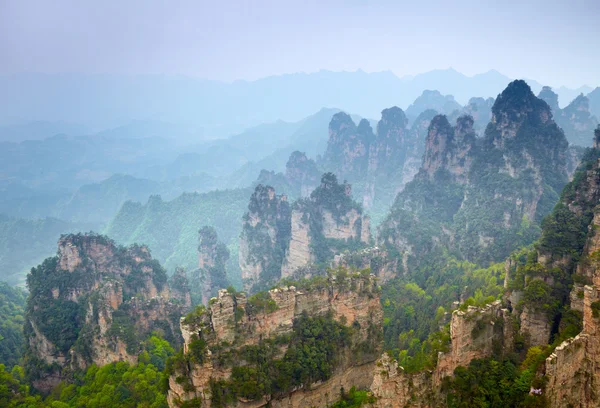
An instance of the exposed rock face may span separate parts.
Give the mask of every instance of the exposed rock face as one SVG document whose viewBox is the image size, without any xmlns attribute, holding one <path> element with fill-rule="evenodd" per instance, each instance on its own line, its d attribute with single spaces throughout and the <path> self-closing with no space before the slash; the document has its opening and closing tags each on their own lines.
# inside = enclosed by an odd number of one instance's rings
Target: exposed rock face
<svg viewBox="0 0 600 408">
<path fill-rule="evenodd" d="M 446 171 L 452 175 L 452 179 L 462 184 L 466 182 L 467 174 L 470 168 L 471 160 L 470 151 L 473 147 L 476 141 L 476 137 L 473 127 L 473 118 L 467 116 L 459 117 L 454 128 L 449 124 L 446 116 L 438 115 L 431 121 L 426 142 L 426 147 L 422 167 L 424 174 L 425 172 L 431 181 L 439 170 Z"/>
<path fill-rule="evenodd" d="M 451 127 L 445 117 L 439 115 L 430 124 L 423 163 L 420 171 L 397 197 L 389 215 L 380 227 L 379 245 L 392 247 L 417 262 L 433 249 L 448 246 L 468 260 L 483 263 L 504 260 L 512 250 L 532 242 L 539 233 L 539 226 L 543 217 L 550 211 L 568 178 L 566 156 L 568 145 L 564 135 L 554 122 L 548 105 L 533 95 L 525 81 L 513 81 L 496 100 L 492 110 L 492 118 L 482 138 L 476 139 L 472 118 L 465 116 L 458 118 L 456 127 Z"/>
<path fill-rule="evenodd" d="M 290 212 L 288 202 L 285 207 L 273 203 L 278 209 L 269 209 L 268 205 L 256 206 L 252 204 L 256 199 L 254 195 L 251 201 L 251 205 L 259 208 L 256 212 L 247 214 L 240 244 L 240 264 L 247 287 L 254 289 L 267 287 L 281 278 L 290 276 L 299 269 L 314 263 L 322 264 L 331 260 L 337 251 L 354 244 L 365 245 L 370 242 L 370 225 L 368 216 L 364 215 L 359 205 L 352 200 L 350 184 L 339 184 L 335 175 L 328 173 L 322 177 L 320 186 L 314 190 L 308 198 L 299 200 L 293 204 Z M 274 201 L 278 199 L 271 187 L 265 187 L 271 192 Z"/>
<path fill-rule="evenodd" d="M 250 199 L 248 211 L 244 216 L 242 233 L 240 238 L 239 257 L 239 262 L 245 287 L 249 289 L 259 282 L 266 285 L 271 284 L 279 279 L 284 255 L 288 248 L 291 235 L 291 209 L 286 195 L 276 195 L 275 190 L 269 186 L 258 185 Z"/>
<path fill-rule="evenodd" d="M 329 136 L 327 149 L 323 158 L 325 165 L 328 169 L 335 169 L 336 174 L 342 178 L 351 179 L 365 173 L 368 169 L 370 144 L 374 141 L 375 137 L 368 121 L 363 119 L 357 127 L 349 115 L 343 112 L 339 112 L 333 116 L 329 126 Z"/>
<path fill-rule="evenodd" d="M 263 299 L 265 303 L 258 303 L 254 300 L 222 290 L 203 315 L 192 321 L 182 320 L 181 328 L 184 340 L 184 352 L 188 352 L 194 339 L 202 338 L 207 344 L 203 363 L 192 363 L 189 368 L 181 367 L 183 371 L 174 373 L 170 378 L 169 405 L 175 407 L 186 401 L 193 400 L 209 405 L 213 397 L 210 384 L 216 381 L 229 381 L 233 367 L 244 366 L 249 362 L 235 361 L 232 365 L 220 363 L 220 354 L 230 349 L 239 350 L 251 345 L 259 345 L 266 341 L 292 334 L 295 321 L 305 313 L 312 317 L 330 314 L 336 321 L 355 327 L 352 336 L 352 345 L 346 350 L 339 350 L 338 363 L 329 379 L 309 386 L 293 388 L 284 393 L 260 397 L 250 400 L 239 397 L 225 406 L 250 407 L 297 407 L 326 406 L 339 398 L 340 386 L 348 389 L 353 386 L 368 387 L 373 379 L 374 362 L 381 348 L 381 334 L 382 314 L 375 278 L 357 275 L 344 282 L 330 280 L 326 285 L 298 289 L 294 287 L 283 287 L 269 291 Z M 372 351 L 358 355 L 352 351 L 357 344 L 372 344 Z M 280 355 L 284 354 L 287 346 L 282 343 Z M 184 389 L 182 383 L 188 384 Z"/>
<path fill-rule="evenodd" d="M 291 155 L 286 165 L 286 171 L 285 176 L 288 182 L 299 190 L 299 197 L 308 197 L 310 194 L 319 184 L 321 174 L 314 160 L 308 158 L 304 153 L 295 150 Z"/>
<path fill-rule="evenodd" d="M 165 337 L 176 344 L 180 338 L 173 317 L 184 312 L 189 294 L 179 294 L 180 299 L 172 301 L 165 271 L 157 262 L 152 260 L 146 247 L 121 248 L 105 237 L 97 235 L 67 235 L 61 237 L 58 244 L 58 256 L 46 260 L 28 275 L 28 284 L 31 294 L 28 302 L 25 329 L 28 344 L 26 354 L 29 361 L 36 361 L 48 368 L 44 371 L 38 366 L 30 373 L 36 379 L 35 384 L 45 391 L 54 383 L 48 379 L 62 380 L 66 371 L 85 368 L 93 363 L 101 365 L 116 361 L 135 361 L 142 341 L 153 330 L 162 331 Z"/>
<path fill-rule="evenodd" d="M 451 318 L 450 331 L 451 337 L 450 348 L 447 353 L 440 353 L 437 366 L 432 373 L 426 372 L 408 374 L 393 360 L 386 353 L 377 361 L 371 389 L 377 399 L 374 407 L 383 408 L 420 407 L 436 407 L 445 405 L 441 387 L 442 381 L 445 377 L 452 376 L 456 368 L 460 366 L 468 366 L 473 359 L 479 359 L 492 356 L 494 352 L 502 352 L 502 349 L 494 351 L 494 344 L 508 345 L 505 330 L 511 319 L 508 310 L 502 308 L 499 300 L 482 308 L 470 306 L 466 311 L 454 311 Z"/>
<path fill-rule="evenodd" d="M 444 377 L 453 375 L 455 368 L 459 366 L 468 366 L 471 360 L 485 358 L 491 356 L 493 352 L 493 346 L 495 341 L 502 345 L 504 341 L 504 320 L 509 317 L 502 309 L 500 301 L 496 301 L 483 308 L 479 308 L 471 306 L 465 312 L 457 310 L 453 312 L 450 328 L 451 342 L 450 351 L 439 356 L 437 365 L 434 375 L 434 384 L 439 386 Z"/>
<path fill-rule="evenodd" d="M 547 102 L 551 109 L 558 124 L 564 131 L 569 143 L 581 146 L 590 146 L 590 140 L 589 136 L 594 130 L 598 123 L 598 119 L 590 112 L 590 99 L 582 94 L 577 97 L 567 106 L 563 109 L 560 109 L 558 103 L 558 95 L 552 91 L 550 87 L 544 86 L 538 97 Z"/>
<path fill-rule="evenodd" d="M 390 176 L 396 174 L 397 170 L 406 162 L 407 148 L 409 136 L 406 128 L 408 121 L 402 110 L 396 106 L 382 111 L 381 119 L 378 123 L 377 128 L 377 135 L 375 139 L 375 143 L 371 144 L 369 154 L 368 170 L 372 177 L 379 176 Z"/>
<path fill-rule="evenodd" d="M 470 99 L 467 105 L 464 109 L 465 114 L 472 117 L 474 121 L 474 127 L 478 134 L 483 134 L 487 125 L 491 121 L 492 115 L 492 108 L 494 104 L 495 100 L 491 97 L 486 99 L 479 97 L 475 97 Z"/>
<path fill-rule="evenodd" d="M 169 281 L 169 285 L 172 299 L 180 303 L 187 309 L 191 308 L 192 304 L 192 297 L 189 283 L 186 272 L 183 268 L 176 268 L 175 272 L 172 276 Z"/>
<path fill-rule="evenodd" d="M 568 339 L 555 349 L 553 353 L 546 360 L 546 374 L 548 381 L 546 388 L 546 394 L 551 407 L 562 407 L 566 406 L 583 407 L 598 406 L 600 402 L 599 392 L 600 388 L 600 316 L 599 309 L 600 291 L 597 286 L 598 282 L 591 286 L 585 286 L 584 290 L 583 313 L 583 331 L 574 338 Z M 600 281 L 597 277 L 595 281 Z"/>
<path fill-rule="evenodd" d="M 362 197 L 362 204 L 367 208 L 379 208 L 387 207 L 395 196 L 416 173 L 420 164 L 423 150 L 423 142 L 429 122 L 435 114 L 431 109 L 420 114 L 409 131 L 407 127 L 408 121 L 403 111 L 397 107 L 384 109 L 375 134 L 368 121 L 364 119 L 356 126 L 350 117 L 343 113 L 336 114 L 330 124 L 330 136 L 327 150 L 321 163 L 323 167 L 354 184 L 358 197 Z"/>
<path fill-rule="evenodd" d="M 192 272 L 193 279 L 192 284 L 192 291 L 195 298 L 194 303 L 198 303 L 207 304 L 209 299 L 217 294 L 218 289 L 224 288 L 229 286 L 229 282 L 227 278 L 225 266 L 230 256 L 229 251 L 225 245 L 218 240 L 217 232 L 213 227 L 205 226 L 199 230 L 198 263 L 198 270 Z"/>
</svg>

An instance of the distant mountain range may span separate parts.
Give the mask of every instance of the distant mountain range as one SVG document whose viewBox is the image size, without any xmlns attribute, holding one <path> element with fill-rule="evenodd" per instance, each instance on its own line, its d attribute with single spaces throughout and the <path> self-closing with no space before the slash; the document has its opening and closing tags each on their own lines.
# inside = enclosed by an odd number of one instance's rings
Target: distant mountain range
<svg viewBox="0 0 600 408">
<path fill-rule="evenodd" d="M 465 105 L 470 97 L 496 97 L 512 79 L 494 70 L 469 77 L 452 69 L 436 70 L 410 77 L 399 78 L 390 71 L 374 73 L 321 71 L 307 74 L 302 73 L 273 76 L 253 81 L 237 81 L 230 83 L 194 79 L 185 77 L 64 74 L 44 74 L 26 73 L 0 76 L 0 122 L 7 125 L 37 121 L 68 124 L 69 131 L 112 128 L 135 121 L 158 121 L 177 124 L 177 130 L 162 126 L 161 133 L 180 133 L 200 139 L 227 136 L 259 124 L 279 120 L 294 122 L 314 113 L 324 106 L 357 113 L 365 117 L 378 117 L 382 109 L 395 105 L 405 109 L 425 90 L 436 90 L 445 95 L 453 95 L 459 104 Z M 565 106 L 580 93 L 588 94 L 593 90 L 589 86 L 577 89 L 555 88 L 561 106 Z M 538 93 L 543 85 L 531 80 L 527 80 L 533 91 Z M 7 135 L 7 128 L 0 128 L 0 140 L 16 140 Z M 21 133 L 20 129 L 8 128 L 15 133 Z M 31 132 L 37 139 L 39 131 Z"/>
</svg>

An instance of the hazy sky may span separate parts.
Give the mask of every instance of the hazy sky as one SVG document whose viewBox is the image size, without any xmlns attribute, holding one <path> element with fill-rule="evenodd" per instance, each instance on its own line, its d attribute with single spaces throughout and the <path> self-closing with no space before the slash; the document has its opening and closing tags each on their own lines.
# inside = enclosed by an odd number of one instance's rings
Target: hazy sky
<svg viewBox="0 0 600 408">
<path fill-rule="evenodd" d="M 89 0 L 0 0 L 0 73 L 28 71 L 136 74 L 180 74 L 218 80 L 253 79 L 275 74 L 316 71 L 321 69 L 338 70 L 392 71 L 400 76 L 450 67 L 469 75 L 495 69 L 511 77 L 531 78 L 555 86 L 600 85 L 600 0 L 520 0 L 494 1 L 426 0 L 404 1 L 382 0 L 303 0 L 297 1 L 243 0 L 185 1 L 131 0 L 111 1 Z"/>
</svg>

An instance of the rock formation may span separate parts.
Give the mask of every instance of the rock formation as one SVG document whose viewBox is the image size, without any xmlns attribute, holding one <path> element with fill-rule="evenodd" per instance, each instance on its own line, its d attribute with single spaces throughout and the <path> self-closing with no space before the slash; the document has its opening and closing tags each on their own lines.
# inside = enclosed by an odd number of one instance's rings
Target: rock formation
<svg viewBox="0 0 600 408">
<path fill-rule="evenodd" d="M 27 306 L 25 334 L 28 339 L 26 354 L 26 368 L 36 387 L 44 392 L 48 390 L 72 371 L 85 368 L 91 364 L 103 365 L 116 361 L 135 362 L 143 340 L 154 330 L 160 331 L 166 339 L 176 344 L 181 342 L 176 320 L 185 310 L 186 296 L 171 300 L 166 273 L 157 261 L 152 260 L 149 251 L 144 246 L 119 247 L 107 238 L 99 235 L 78 235 L 63 235 L 58 242 L 58 255 L 47 259 L 40 265 L 32 270 L 27 279 L 30 295 Z"/>
<path fill-rule="evenodd" d="M 551 210 L 568 178 L 566 157 L 568 144 L 562 132 L 553 120 L 549 106 L 533 95 L 525 81 L 514 81 L 496 98 L 492 111 L 492 118 L 482 138 L 476 138 L 472 118 L 466 116 L 458 118 L 456 127 L 451 127 L 445 117 L 439 116 L 430 123 L 424 159 L 419 174 L 398 195 L 389 215 L 379 228 L 379 244 L 396 250 L 403 259 L 412 255 L 421 260 L 424 254 L 443 246 L 455 249 L 466 259 L 481 263 L 503 260 L 513 250 L 532 242 L 539 233 L 539 226 L 543 217 Z"/>
<path fill-rule="evenodd" d="M 199 310 L 182 320 L 181 325 L 184 341 L 184 355 L 174 365 L 169 382 L 168 404 L 173 408 L 186 402 L 206 405 L 219 403 L 223 406 L 252 407 L 297 407 L 326 406 L 339 398 L 340 386 L 349 389 L 353 386 L 365 388 L 371 384 L 376 361 L 381 349 L 382 313 L 377 286 L 373 277 L 366 275 L 338 275 L 323 281 L 316 281 L 304 287 L 281 287 L 249 297 L 221 290 L 206 310 Z M 339 347 L 331 350 L 336 354 L 330 358 L 322 355 L 322 364 L 332 364 L 330 370 L 318 382 L 311 379 L 315 372 L 303 381 L 285 370 L 286 364 L 306 358 L 296 354 L 297 345 L 310 340 L 310 332 L 298 332 L 298 324 L 310 324 L 316 322 L 324 327 L 337 327 L 346 338 Z M 255 349 L 260 360 L 255 360 L 248 353 Z M 274 359 L 261 364 L 260 359 L 268 358 L 267 353 Z M 264 369 L 270 372 L 269 377 L 262 377 Z M 312 344 L 313 351 L 324 344 Z M 248 372 L 250 377 L 243 377 L 242 372 Z"/>
<path fill-rule="evenodd" d="M 253 290 L 267 287 L 282 278 L 292 276 L 297 270 L 312 264 L 325 265 L 332 259 L 335 254 L 349 248 L 365 246 L 370 240 L 370 230 L 369 219 L 352 199 L 350 184 L 339 184 L 334 174 L 328 173 L 322 177 L 320 186 L 315 189 L 308 198 L 298 200 L 290 207 L 288 202 L 277 196 L 272 188 L 259 186 L 251 199 L 250 210 L 244 221 L 244 228 L 240 241 L 240 264 L 246 288 Z M 258 198 L 262 194 L 267 197 Z"/>
<path fill-rule="evenodd" d="M 194 300 L 194 304 L 207 304 L 209 299 L 215 295 L 219 289 L 228 287 L 230 284 L 226 274 L 226 264 L 230 255 L 226 245 L 218 240 L 217 232 L 213 227 L 205 226 L 199 230 L 198 261 L 198 269 L 192 272 L 192 293 Z"/>
<path fill-rule="evenodd" d="M 281 273 L 281 266 L 290 241 L 291 231 L 291 209 L 286 195 L 277 195 L 272 187 L 268 186 L 258 185 L 250 199 L 248 210 L 244 217 L 239 249 L 239 262 L 245 287 L 250 288 L 257 284 L 264 285 L 272 284 L 279 280 Z"/>
<path fill-rule="evenodd" d="M 342 112 L 335 115 L 330 124 L 330 136 L 327 150 L 319 165 L 353 184 L 356 195 L 365 207 L 371 209 L 376 213 L 383 213 L 395 196 L 416 173 L 420 164 L 423 150 L 423 143 L 428 125 L 435 112 L 429 109 L 419 115 L 409 130 L 407 127 L 408 121 L 403 111 L 396 106 L 383 110 L 375 134 L 367 120 L 363 120 L 356 126 L 350 117 Z"/>
<path fill-rule="evenodd" d="M 429 109 L 434 110 L 441 114 L 449 115 L 457 110 L 461 110 L 462 108 L 455 100 L 452 95 L 442 95 L 438 90 L 426 90 L 407 108 L 406 113 L 409 118 L 415 118 L 421 113 Z"/>
<path fill-rule="evenodd" d="M 308 158 L 304 152 L 294 151 L 290 156 L 286 165 L 286 169 L 285 173 L 275 173 L 274 171 L 262 170 L 255 184 L 268 185 L 274 187 L 276 191 L 281 191 L 285 192 L 287 196 L 294 199 L 308 197 L 313 190 L 319 185 L 320 178 L 322 174 L 314 160 Z"/>
<path fill-rule="evenodd" d="M 558 102 L 558 95 L 552 91 L 550 87 L 544 86 L 538 97 L 547 102 L 553 112 L 555 121 L 564 131 L 569 143 L 585 147 L 590 145 L 590 140 L 589 136 L 598 124 L 598 119 L 590 112 L 590 99 L 582 94 L 578 96 L 563 109 L 560 109 Z"/>
<path fill-rule="evenodd" d="M 479 359 L 489 357 L 496 353 L 501 353 L 504 345 L 509 346 L 511 337 L 505 332 L 511 328 L 509 311 L 502 308 L 500 301 L 496 301 L 484 307 L 477 307 L 469 306 L 465 311 L 457 310 L 453 312 L 450 327 L 450 335 L 451 339 L 448 351 L 439 355 L 436 368 L 431 372 L 405 373 L 403 368 L 394 360 L 385 354 L 377 361 L 373 381 L 370 388 L 377 400 L 374 406 L 378 408 L 430 407 L 445 406 L 442 384 L 444 378 L 453 375 L 455 369 L 460 366 L 468 366 L 473 359 Z M 494 350 L 496 343 L 501 346 L 500 350 Z"/>
</svg>

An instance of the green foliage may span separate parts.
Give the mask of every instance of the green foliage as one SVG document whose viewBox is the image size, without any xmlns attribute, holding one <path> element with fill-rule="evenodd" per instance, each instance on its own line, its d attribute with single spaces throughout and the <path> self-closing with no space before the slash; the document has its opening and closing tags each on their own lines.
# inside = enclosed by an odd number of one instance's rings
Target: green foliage
<svg viewBox="0 0 600 408">
<path fill-rule="evenodd" d="M 363 390 L 358 390 L 353 386 L 347 394 L 342 387 L 340 394 L 340 400 L 331 405 L 331 408 L 358 408 L 368 404 L 376 403 L 376 399 L 370 392 Z"/>
<path fill-rule="evenodd" d="M 248 260 L 261 266 L 261 273 L 253 291 L 261 290 L 273 284 L 281 278 L 281 269 L 286 252 L 289 246 L 291 234 L 291 208 L 289 202 L 281 197 L 276 195 L 272 187 L 268 186 L 258 185 L 251 197 L 248 207 L 249 212 L 244 215 L 244 224 L 242 234 L 248 244 Z M 248 221 L 251 213 L 257 216 L 259 221 L 253 226 Z M 275 230 L 275 237 L 270 236 Z"/>
<path fill-rule="evenodd" d="M 248 298 L 248 305 L 252 313 L 260 313 L 262 312 L 271 313 L 279 309 L 276 303 L 268 294 L 268 292 L 263 291 L 257 293 L 253 295 Z"/>
<path fill-rule="evenodd" d="M 386 350 L 391 351 L 393 355 L 406 370 L 416 371 L 426 367 L 433 367 L 437 360 L 437 352 L 448 346 L 448 339 L 445 330 L 438 331 L 450 318 L 443 313 L 454 308 L 453 303 L 462 297 L 467 299 L 461 306 L 465 309 L 468 305 L 483 306 L 499 298 L 503 292 L 504 264 L 496 264 L 486 268 L 480 268 L 468 262 L 462 262 L 444 254 L 439 254 L 425 262 L 410 275 L 389 281 L 383 286 L 381 298 L 384 314 L 384 342 Z"/>
<path fill-rule="evenodd" d="M 271 396 L 280 395 L 298 387 L 305 387 L 315 382 L 328 380 L 333 373 L 341 351 L 351 345 L 351 329 L 335 321 L 331 315 L 310 317 L 305 313 L 294 321 L 294 332 L 292 336 L 279 339 L 265 340 L 256 345 L 246 346 L 237 350 L 231 350 L 234 354 L 224 363 L 233 365 L 230 380 L 211 383 L 211 390 L 219 394 L 219 401 L 237 397 L 254 400 L 266 395 Z M 287 344 L 287 348 L 283 357 L 278 357 L 281 344 Z M 216 403 L 215 406 L 223 406 Z M 219 351 L 213 350 L 215 354 Z"/>
<path fill-rule="evenodd" d="M 454 370 L 454 377 L 446 377 L 443 386 L 448 393 L 447 400 L 448 407 L 452 408 L 483 407 L 497 408 L 512 407 L 543 407 L 547 405 L 544 396 L 529 395 L 531 385 L 539 389 L 541 384 L 534 379 L 533 371 L 527 370 L 520 371 L 514 362 L 508 359 L 497 361 L 493 359 L 476 360 L 471 361 L 469 367 L 459 367 Z"/>
<path fill-rule="evenodd" d="M 5 281 L 11 285 L 23 285 L 31 266 L 39 264 L 46 258 L 54 255 L 56 251 L 56 243 L 61 234 L 76 231 L 87 230 L 96 226 L 79 223 L 72 223 L 54 218 L 32 219 L 15 218 L 0 214 L 0 280 Z"/>
<path fill-rule="evenodd" d="M 86 407 L 113 407 L 111 406 L 138 408 L 164 408 L 168 406 L 166 397 L 168 374 L 162 372 L 169 357 L 173 355 L 174 351 L 170 344 L 160 337 L 153 335 L 144 342 L 145 351 L 140 354 L 138 364 L 132 365 L 125 362 L 118 362 L 99 367 L 93 365 L 85 371 L 74 376 L 72 383 L 60 383 L 44 400 L 39 396 L 31 394 L 29 386 L 24 382 L 25 374 L 23 369 L 15 365 L 10 373 L 6 371 L 4 365 L 0 365 L 0 406 L 5 407 L 73 408 Z"/>
<path fill-rule="evenodd" d="M 203 321 L 203 320 L 207 313 L 207 308 L 203 305 L 197 305 L 191 312 L 186 315 L 182 323 L 188 326 L 200 327 Z"/>
<path fill-rule="evenodd" d="M 170 270 L 180 265 L 190 272 L 197 268 L 198 231 L 204 226 L 209 225 L 214 227 L 222 241 L 226 244 L 231 255 L 227 263 L 227 269 L 231 277 L 239 276 L 238 253 L 238 242 L 241 229 L 240 220 L 245 212 L 251 189 L 236 189 L 234 190 L 218 190 L 207 193 L 186 193 L 170 201 L 164 201 L 158 196 L 151 197 L 145 205 L 127 201 L 105 230 L 106 234 L 121 244 L 143 243 L 149 247 L 154 257 Z"/>
<path fill-rule="evenodd" d="M 595 301 L 597 302 L 592 302 L 590 306 L 591 306 L 592 314 L 594 318 L 599 318 L 600 316 L 600 301 Z"/>
<path fill-rule="evenodd" d="M 17 364 L 22 353 L 25 340 L 23 335 L 24 313 L 26 295 L 24 291 L 18 288 L 11 288 L 7 283 L 0 282 L 0 361 L 9 368 Z"/>
<path fill-rule="evenodd" d="M 198 337 L 198 335 L 194 335 L 189 345 L 189 351 L 188 351 L 191 361 L 197 364 L 203 364 L 204 362 L 207 349 L 207 345 L 206 341 L 202 338 Z"/>
<path fill-rule="evenodd" d="M 82 313 L 81 306 L 77 303 L 69 300 L 55 299 L 49 299 L 44 306 L 39 308 L 35 314 L 35 318 L 36 324 L 41 332 L 62 352 L 67 352 L 74 343 L 78 336 L 82 322 Z"/>
</svg>

